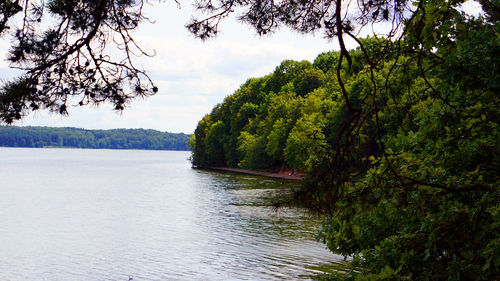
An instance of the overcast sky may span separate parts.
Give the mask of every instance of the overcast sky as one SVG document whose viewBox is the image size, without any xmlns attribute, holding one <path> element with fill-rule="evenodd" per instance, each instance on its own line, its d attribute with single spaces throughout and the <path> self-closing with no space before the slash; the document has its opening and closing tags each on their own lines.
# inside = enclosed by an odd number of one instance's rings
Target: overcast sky
<svg viewBox="0 0 500 281">
<path fill-rule="evenodd" d="M 320 53 L 338 48 L 336 42 L 329 42 L 320 34 L 304 36 L 284 29 L 268 37 L 259 38 L 249 26 L 230 19 L 225 21 L 221 27 L 221 33 L 217 38 L 204 42 L 192 37 L 184 26 L 188 21 L 192 12 L 190 4 L 183 4 L 180 11 L 173 2 L 169 2 L 147 7 L 144 14 L 157 22 L 150 24 L 145 22 L 135 34 L 135 38 L 145 50 L 156 51 L 156 57 L 139 59 L 140 64 L 146 69 L 159 88 L 159 92 L 154 96 L 144 100 L 135 100 L 121 114 L 113 111 L 111 106 L 103 105 L 98 108 L 82 107 L 70 107 L 68 117 L 40 111 L 33 113 L 23 120 L 13 125 L 54 126 L 67 126 L 92 129 L 129 128 L 149 128 L 163 131 L 192 133 L 200 119 L 225 97 L 231 94 L 250 77 L 259 77 L 270 73 L 282 61 L 287 59 L 312 61 Z M 14 77 L 15 72 L 9 69 L 5 57 L 9 42 L 0 39 L 0 81 Z M 355 44 L 349 43 L 351 48 Z"/>
</svg>

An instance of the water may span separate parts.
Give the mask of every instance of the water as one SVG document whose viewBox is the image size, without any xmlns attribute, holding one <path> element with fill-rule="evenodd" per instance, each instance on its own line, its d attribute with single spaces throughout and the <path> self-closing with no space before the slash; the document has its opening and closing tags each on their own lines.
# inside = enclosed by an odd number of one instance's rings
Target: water
<svg viewBox="0 0 500 281">
<path fill-rule="evenodd" d="M 297 210 L 282 210 L 278 212 L 267 206 L 268 197 L 289 183 L 258 177 L 204 171 L 191 169 L 187 152 L 114 150 L 0 148 L 0 280 L 126 280 L 249 280 L 307 279 L 324 270 L 334 268 L 342 259 L 325 250 L 325 246 L 314 241 L 317 220 Z"/>
</svg>

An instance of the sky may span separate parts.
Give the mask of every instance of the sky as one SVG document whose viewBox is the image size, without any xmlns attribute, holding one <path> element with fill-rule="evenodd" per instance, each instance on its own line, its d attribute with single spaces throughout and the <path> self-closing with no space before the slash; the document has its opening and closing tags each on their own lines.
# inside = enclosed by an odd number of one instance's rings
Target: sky
<svg viewBox="0 0 500 281">
<path fill-rule="evenodd" d="M 97 108 L 87 107 L 72 107 L 68 108 L 69 116 L 63 116 L 42 110 L 32 113 L 23 120 L 13 125 L 32 126 L 76 127 L 90 129 L 131 128 L 148 128 L 162 131 L 192 133 L 200 119 L 227 96 L 233 93 L 249 78 L 262 76 L 271 73 L 284 59 L 305 60 L 313 61 L 319 53 L 335 49 L 337 45 L 322 38 L 321 34 L 304 36 L 286 29 L 280 30 L 271 36 L 260 38 L 250 26 L 230 19 L 222 23 L 221 32 L 217 37 L 204 42 L 193 37 L 184 26 L 191 19 L 192 7 L 187 3 L 182 5 L 180 10 L 173 1 L 146 6 L 144 14 L 156 22 L 152 24 L 145 21 L 133 36 L 144 50 L 157 53 L 154 57 L 137 58 L 138 65 L 147 70 L 159 90 L 157 94 L 147 99 L 136 99 L 121 113 L 114 112 L 111 105 L 102 105 Z M 5 59 L 9 41 L 0 40 L 0 80 L 4 81 L 15 76 L 16 72 L 8 68 L 8 64 Z"/>
<path fill-rule="evenodd" d="M 319 34 L 302 35 L 284 28 L 271 35 L 262 38 L 248 25 L 238 22 L 231 18 L 221 24 L 221 33 L 215 38 L 204 42 L 193 37 L 184 26 L 191 18 L 192 8 L 187 0 L 179 9 L 173 0 L 145 7 L 144 14 L 156 22 L 153 24 L 144 22 L 135 33 L 134 37 L 141 47 L 147 51 L 157 53 L 153 58 L 143 57 L 137 59 L 137 64 L 147 70 L 159 90 L 157 94 L 147 99 L 135 100 L 121 113 L 114 112 L 111 105 L 102 105 L 98 107 L 72 107 L 68 108 L 69 116 L 63 116 L 40 110 L 33 113 L 14 125 L 29 126 L 75 127 L 90 129 L 131 128 L 144 128 L 179 133 L 193 133 L 199 120 L 227 96 L 235 92 L 248 78 L 259 77 L 269 74 L 285 59 L 313 61 L 318 54 L 332 50 L 339 50 L 336 41 L 329 42 Z M 9 42 L 2 38 L 0 42 L 0 81 L 4 81 L 16 76 L 16 72 L 8 68 L 8 64 L 5 60 Z M 348 41 L 347 48 L 355 48 L 355 43 Z"/>
</svg>

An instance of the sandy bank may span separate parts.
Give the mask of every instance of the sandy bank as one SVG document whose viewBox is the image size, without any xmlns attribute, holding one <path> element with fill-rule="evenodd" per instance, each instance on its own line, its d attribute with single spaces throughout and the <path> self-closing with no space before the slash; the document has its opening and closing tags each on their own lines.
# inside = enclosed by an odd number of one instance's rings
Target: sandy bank
<svg viewBox="0 0 500 281">
<path fill-rule="evenodd" d="M 234 168 L 222 167 L 207 167 L 206 169 L 212 170 L 225 171 L 233 172 L 238 173 L 254 175 L 263 176 L 267 177 L 283 179 L 292 180 L 302 180 L 304 177 L 300 175 L 294 175 L 282 174 L 278 173 L 266 172 L 250 170 Z"/>
</svg>

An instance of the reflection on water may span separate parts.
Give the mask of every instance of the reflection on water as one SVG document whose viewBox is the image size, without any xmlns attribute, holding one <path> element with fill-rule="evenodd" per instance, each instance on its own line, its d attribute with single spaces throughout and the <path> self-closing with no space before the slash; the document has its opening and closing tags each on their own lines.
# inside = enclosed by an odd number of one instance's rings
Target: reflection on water
<svg viewBox="0 0 500 281">
<path fill-rule="evenodd" d="M 191 169 L 187 152 L 0 148 L 0 280 L 128 280 L 130 276 L 135 280 L 266 280 L 307 278 L 326 269 L 334 268 L 341 258 L 333 255 L 314 239 L 316 220 L 298 210 L 284 209 L 276 211 L 266 203 L 268 198 L 290 183 L 258 177 L 204 171 Z"/>
</svg>

